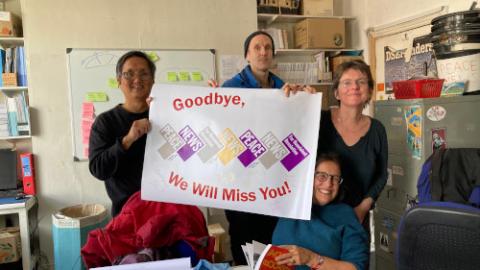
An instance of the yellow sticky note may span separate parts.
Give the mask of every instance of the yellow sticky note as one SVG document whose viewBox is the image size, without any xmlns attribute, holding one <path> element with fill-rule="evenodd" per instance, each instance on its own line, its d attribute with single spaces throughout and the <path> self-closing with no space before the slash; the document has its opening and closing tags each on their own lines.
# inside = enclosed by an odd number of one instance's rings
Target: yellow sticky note
<svg viewBox="0 0 480 270">
<path fill-rule="evenodd" d="M 156 52 L 146 52 L 147 57 L 153 62 L 155 63 L 156 62 L 159 60 L 159 57 Z"/>
<path fill-rule="evenodd" d="M 167 72 L 167 81 L 170 82 L 174 82 L 178 81 L 177 74 L 176 72 Z"/>
<path fill-rule="evenodd" d="M 184 71 L 180 71 L 182 72 L 179 72 L 179 80 L 182 81 L 189 81 L 190 79 L 190 77 L 189 72 Z"/>
<path fill-rule="evenodd" d="M 108 101 L 108 97 L 105 92 L 87 92 L 86 95 L 86 101 L 93 102 L 104 102 Z"/>
<path fill-rule="evenodd" d="M 118 82 L 116 78 L 109 78 L 107 81 L 107 83 L 108 87 L 112 89 L 117 88 L 118 88 Z"/>
<path fill-rule="evenodd" d="M 191 72 L 191 76 L 193 81 L 203 81 L 203 77 L 201 72 Z"/>
<path fill-rule="evenodd" d="M 232 160 L 245 150 L 245 146 L 242 143 L 236 136 L 229 128 L 227 128 L 220 134 L 220 138 L 222 142 L 225 146 L 217 155 L 217 156 L 221 162 L 225 165 L 226 165 Z"/>
</svg>

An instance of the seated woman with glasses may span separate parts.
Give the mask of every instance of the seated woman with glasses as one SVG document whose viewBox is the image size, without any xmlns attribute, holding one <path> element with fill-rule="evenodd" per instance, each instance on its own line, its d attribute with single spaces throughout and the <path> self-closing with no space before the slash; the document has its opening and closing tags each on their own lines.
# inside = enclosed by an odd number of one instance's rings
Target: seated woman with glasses
<svg viewBox="0 0 480 270">
<path fill-rule="evenodd" d="M 345 181 L 343 185 L 346 191 L 345 197 L 342 201 L 353 207 L 358 219 L 368 229 L 368 212 L 384 187 L 387 179 L 387 158 L 388 152 L 387 137 L 385 129 L 381 122 L 362 113 L 363 109 L 367 106 L 372 96 L 374 83 L 369 66 L 361 60 L 356 60 L 343 63 L 335 69 L 333 84 L 334 94 L 339 103 L 339 107 L 322 112 L 318 146 L 318 153 L 327 152 L 334 152 L 339 155 L 342 175 Z"/>
<path fill-rule="evenodd" d="M 289 252 L 275 257 L 278 265 L 295 265 L 299 269 L 331 269 L 358 270 L 365 269 L 369 255 L 367 234 L 357 219 L 352 208 L 346 204 L 338 202 L 340 186 L 343 180 L 340 173 L 340 164 L 337 154 L 323 154 L 318 157 L 314 176 L 313 201 L 311 216 L 311 220 L 300 220 L 283 218 L 279 219 L 272 238 L 272 243 L 286 248 Z"/>
</svg>

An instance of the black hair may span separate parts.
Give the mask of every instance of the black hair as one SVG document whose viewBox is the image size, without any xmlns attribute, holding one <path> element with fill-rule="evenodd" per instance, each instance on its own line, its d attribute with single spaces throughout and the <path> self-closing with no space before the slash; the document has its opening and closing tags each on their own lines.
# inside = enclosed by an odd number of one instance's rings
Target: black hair
<svg viewBox="0 0 480 270">
<path fill-rule="evenodd" d="M 327 152 L 323 153 L 318 153 L 317 158 L 315 166 L 315 171 L 316 169 L 320 163 L 324 162 L 329 161 L 333 162 L 337 164 L 340 170 L 341 170 L 341 164 L 340 157 L 337 153 L 333 152 Z M 336 203 L 341 202 L 345 199 L 346 195 L 347 192 L 348 194 L 348 188 L 344 185 L 339 185 L 339 187 L 337 195 L 332 201 L 332 203 Z"/>
<path fill-rule="evenodd" d="M 249 47 L 249 45 L 252 39 L 256 36 L 260 35 L 264 35 L 268 37 L 271 41 L 272 45 L 272 55 L 275 56 L 275 45 L 272 37 L 271 36 L 271 35 L 264 31 L 260 30 L 259 30 L 250 34 L 246 39 L 244 43 L 244 57 L 246 58 Z"/>
<path fill-rule="evenodd" d="M 327 152 L 325 153 L 319 153 L 317 157 L 315 168 L 321 163 L 326 161 L 330 161 L 336 163 L 339 167 L 339 169 L 341 165 L 340 160 L 340 158 L 338 154 L 333 152 Z"/>
<path fill-rule="evenodd" d="M 146 60 L 153 79 L 155 76 L 156 67 L 155 64 L 144 52 L 140 51 L 129 51 L 120 57 L 117 62 L 116 69 L 116 74 L 117 78 L 121 77 L 123 68 L 124 65 L 127 60 L 132 57 L 137 57 L 142 58 Z"/>
</svg>

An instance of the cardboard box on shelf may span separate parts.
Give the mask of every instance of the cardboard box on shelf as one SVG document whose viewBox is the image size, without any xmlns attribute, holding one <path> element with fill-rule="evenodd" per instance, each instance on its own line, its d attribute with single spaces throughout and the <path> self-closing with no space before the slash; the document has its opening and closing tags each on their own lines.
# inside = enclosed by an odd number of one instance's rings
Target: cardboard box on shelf
<svg viewBox="0 0 480 270">
<path fill-rule="evenodd" d="M 337 18 L 308 18 L 299 22 L 295 26 L 295 48 L 305 49 L 326 48 L 345 48 L 345 20 Z"/>
<path fill-rule="evenodd" d="M 19 17 L 12 13 L 7 11 L 0 11 L 0 36 L 7 36 L 14 37 L 21 36 L 22 34 L 21 20 Z"/>
<path fill-rule="evenodd" d="M 363 56 L 357 56 L 339 55 L 341 56 L 336 56 L 331 59 L 331 69 L 334 74 L 336 67 L 345 62 L 356 60 L 363 60 Z"/>
<path fill-rule="evenodd" d="M 17 73 L 2 73 L 2 78 L 3 86 L 17 86 Z"/>
<path fill-rule="evenodd" d="M 18 227 L 8 227 L 6 228 L 0 228 L 0 264 L 8 263 L 18 261 L 21 257 L 21 242 L 20 235 Z"/>
<path fill-rule="evenodd" d="M 301 4 L 301 13 L 302 15 L 313 16 L 333 16 L 333 0 L 303 0 Z"/>
</svg>

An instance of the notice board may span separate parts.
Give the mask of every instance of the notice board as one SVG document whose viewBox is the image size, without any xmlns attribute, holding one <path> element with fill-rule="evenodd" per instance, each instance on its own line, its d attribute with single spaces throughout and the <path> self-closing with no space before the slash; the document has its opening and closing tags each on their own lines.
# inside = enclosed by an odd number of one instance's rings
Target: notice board
<svg viewBox="0 0 480 270">
<path fill-rule="evenodd" d="M 90 129 L 95 117 L 123 102 L 123 95 L 117 84 L 115 71 L 117 60 L 130 49 L 82 49 L 70 48 L 66 50 L 67 58 L 67 65 L 69 78 L 73 150 L 74 161 L 84 160 L 88 159 L 88 142 Z M 156 66 L 155 83 L 162 83 L 207 86 L 207 80 L 215 77 L 215 50 L 211 49 L 199 50 L 155 49 L 143 50 L 153 60 Z"/>
</svg>

